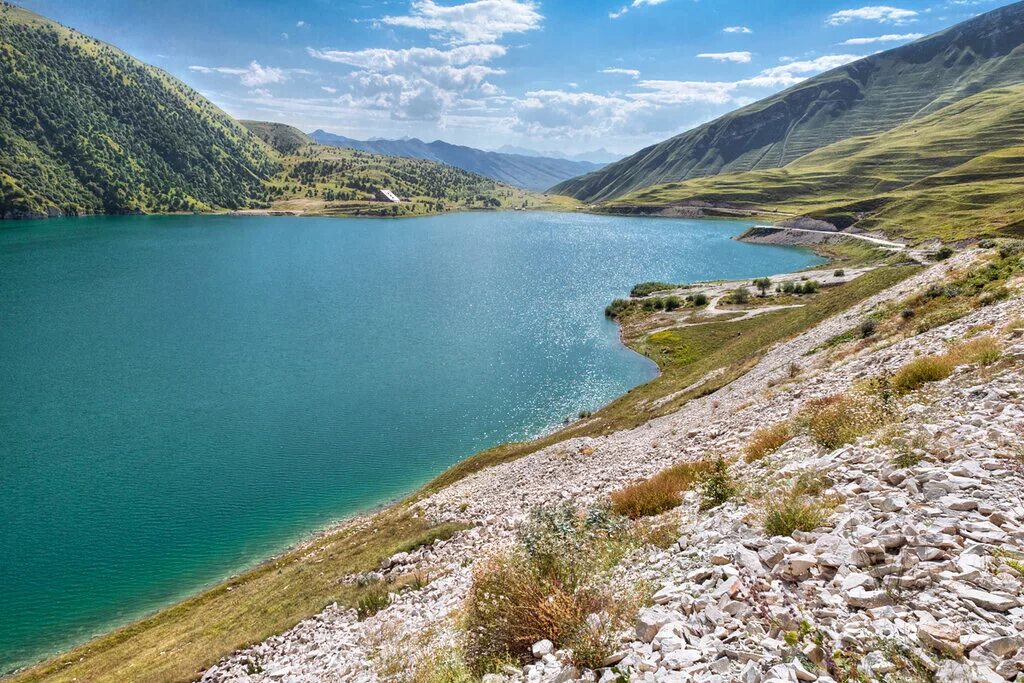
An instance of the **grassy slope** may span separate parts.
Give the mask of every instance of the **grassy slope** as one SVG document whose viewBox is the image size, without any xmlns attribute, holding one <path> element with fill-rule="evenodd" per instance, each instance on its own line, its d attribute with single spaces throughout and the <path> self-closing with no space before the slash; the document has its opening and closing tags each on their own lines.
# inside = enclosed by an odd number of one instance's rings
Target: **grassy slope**
<svg viewBox="0 0 1024 683">
<path fill-rule="evenodd" d="M 365 523 L 329 532 L 316 540 L 192 598 L 14 676 L 12 682 L 60 681 L 118 682 L 128 680 L 145 682 L 186 681 L 227 653 L 280 632 L 333 602 L 354 606 L 360 590 L 339 580 L 347 574 L 371 570 L 393 553 L 453 532 L 452 527 L 430 528 L 407 515 L 404 503 L 370 516 Z M 746 372 L 767 349 L 917 272 L 914 266 L 883 267 L 850 283 L 820 292 L 805 308 L 781 311 L 738 323 L 715 323 L 626 341 L 657 361 L 663 373 L 656 379 L 626 394 L 589 418 L 536 441 L 503 445 L 479 454 L 451 468 L 411 498 L 426 495 L 486 467 L 511 460 L 572 437 L 601 434 L 631 427 L 673 410 L 694 397 L 709 394 Z M 692 391 L 680 392 L 716 368 L 725 370 L 718 378 Z M 656 407 L 651 402 L 674 393 L 673 400 Z"/>
<path fill-rule="evenodd" d="M 266 150 L 249 132 L 190 88 L 160 70 L 145 65 L 113 47 L 7 3 L 0 3 L 0 164 L 0 216 L 135 210 L 183 210 L 249 206 L 263 193 L 262 181 L 277 170 Z"/>
<path fill-rule="evenodd" d="M 1013 3 L 916 42 L 874 55 L 810 79 L 791 88 L 649 148 L 598 171 L 557 185 L 554 189 L 588 202 L 609 200 L 648 186 L 723 173 L 734 173 L 781 167 L 812 151 L 850 137 L 879 133 L 920 117 L 976 92 L 1021 81 L 1024 66 L 1024 3 Z"/>
<path fill-rule="evenodd" d="M 292 154 L 304 145 L 310 144 L 312 140 L 300 130 L 289 125 L 280 123 L 246 120 L 242 120 L 238 122 L 280 154 L 285 155 Z"/>
<path fill-rule="evenodd" d="M 815 151 L 781 169 L 717 176 L 647 188 L 609 203 L 609 209 L 707 202 L 822 217 L 844 227 L 878 229 L 914 240 L 935 237 L 949 240 L 1014 232 L 1024 218 L 1024 145 L 1024 84 L 988 90 L 884 133 L 845 140 Z"/>
</svg>

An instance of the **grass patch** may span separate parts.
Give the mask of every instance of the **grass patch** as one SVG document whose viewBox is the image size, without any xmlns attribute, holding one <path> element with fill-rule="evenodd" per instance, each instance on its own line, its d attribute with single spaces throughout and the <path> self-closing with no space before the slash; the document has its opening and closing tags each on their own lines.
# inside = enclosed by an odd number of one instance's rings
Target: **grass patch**
<svg viewBox="0 0 1024 683">
<path fill-rule="evenodd" d="M 356 605 L 358 619 L 362 620 L 374 615 L 378 612 L 386 608 L 390 603 L 390 594 L 386 587 L 378 582 L 367 587 L 359 598 Z"/>
<path fill-rule="evenodd" d="M 853 393 L 848 395 L 835 395 L 807 402 L 801 410 L 796 419 L 797 426 L 807 432 L 818 445 L 830 449 L 838 448 L 875 431 L 887 422 L 889 411 L 882 401 L 876 397 Z"/>
<path fill-rule="evenodd" d="M 821 501 L 809 496 L 788 493 L 775 498 L 769 502 L 765 512 L 764 523 L 765 533 L 769 536 L 790 536 L 797 530 L 808 532 L 820 527 L 826 523 L 829 516 L 822 506 Z"/>
<path fill-rule="evenodd" d="M 893 387 L 898 393 L 905 394 L 918 389 L 926 384 L 948 378 L 956 367 L 963 365 L 979 365 L 984 367 L 996 363 L 1002 355 L 1001 344 L 993 337 L 984 335 L 953 346 L 946 354 L 926 356 L 913 360 L 900 369 L 893 378 Z"/>
<path fill-rule="evenodd" d="M 607 573 L 631 546 L 625 525 L 617 519 L 599 511 L 581 514 L 569 505 L 536 512 L 523 530 L 515 547 L 482 563 L 475 573 L 465 607 L 466 653 L 471 670 L 478 676 L 494 671 L 504 663 L 511 661 L 527 662 L 533 642 L 549 639 L 559 648 L 571 648 L 577 666 L 596 669 L 614 646 L 616 632 L 625 626 L 636 611 L 637 603 L 608 587 Z"/>
<path fill-rule="evenodd" d="M 775 452 L 792 438 L 792 432 L 788 422 L 781 422 L 772 426 L 760 429 L 753 433 L 744 448 L 744 459 L 749 463 L 759 460 Z"/>
<path fill-rule="evenodd" d="M 682 462 L 659 473 L 651 478 L 611 493 L 611 510 L 615 514 L 633 519 L 658 515 L 679 506 L 681 502 L 681 492 L 689 489 L 709 476 L 715 470 L 712 461 Z"/>
</svg>

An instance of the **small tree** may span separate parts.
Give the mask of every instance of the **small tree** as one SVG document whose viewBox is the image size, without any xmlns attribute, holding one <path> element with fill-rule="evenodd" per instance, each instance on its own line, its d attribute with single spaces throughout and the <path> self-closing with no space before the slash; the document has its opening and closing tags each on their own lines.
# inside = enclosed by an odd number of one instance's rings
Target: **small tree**
<svg viewBox="0 0 1024 683">
<path fill-rule="evenodd" d="M 762 278 L 758 278 L 753 281 L 753 285 L 761 292 L 761 296 L 765 297 L 768 290 L 771 288 L 772 282 L 770 278 L 764 277 Z"/>
<path fill-rule="evenodd" d="M 748 289 L 744 287 L 739 287 L 731 292 L 730 297 L 731 304 L 745 304 L 749 302 L 750 294 Z"/>
</svg>

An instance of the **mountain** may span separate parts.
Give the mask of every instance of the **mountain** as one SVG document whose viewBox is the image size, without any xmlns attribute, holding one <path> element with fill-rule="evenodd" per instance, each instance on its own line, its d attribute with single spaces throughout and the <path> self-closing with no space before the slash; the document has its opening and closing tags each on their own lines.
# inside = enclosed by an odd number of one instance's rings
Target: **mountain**
<svg viewBox="0 0 1024 683">
<path fill-rule="evenodd" d="M 23 217 L 101 212 L 161 211 L 243 207 L 258 204 L 263 193 L 263 182 L 279 169 L 264 145 L 234 120 L 190 88 L 159 69 L 144 64 L 113 47 L 10 4 L 1 3 L 0 12 L 0 217 Z"/>
<path fill-rule="evenodd" d="M 267 145 L 267 151 L 278 163 L 281 170 L 268 180 L 264 197 L 271 210 L 332 215 L 387 216 L 409 216 L 465 209 L 532 208 L 557 205 L 566 209 L 568 199 L 563 197 L 542 198 L 529 192 L 453 166 L 429 160 L 366 152 L 350 148 L 319 144 L 297 129 L 286 124 L 243 120 L 243 125 Z M 382 190 L 388 190 L 403 201 L 382 201 Z"/>
<path fill-rule="evenodd" d="M 312 139 L 322 144 L 393 156 L 423 159 L 448 164 L 502 182 L 535 191 L 542 191 L 562 181 L 601 168 L 598 164 L 554 158 L 490 152 L 464 146 L 453 145 L 440 140 L 429 143 L 416 139 L 360 141 L 318 130 L 309 135 Z"/>
<path fill-rule="evenodd" d="M 302 147 L 313 142 L 310 137 L 298 129 L 286 124 L 247 120 L 241 120 L 240 123 L 257 137 L 281 154 L 287 155 L 292 154 Z"/>
<path fill-rule="evenodd" d="M 649 212 L 683 206 L 760 211 L 770 209 L 784 216 L 801 216 L 827 221 L 839 229 L 878 230 L 915 241 L 938 238 L 949 241 L 987 236 L 1024 236 L 1024 83 L 984 91 L 880 134 L 850 138 L 817 150 L 781 168 L 705 177 L 646 188 L 604 204 L 610 211 Z"/>
<path fill-rule="evenodd" d="M 576 154 L 566 154 L 554 151 L 538 151 L 527 148 L 510 145 L 505 145 L 493 151 L 501 153 L 544 157 L 588 162 L 601 165 L 606 165 L 622 159 L 624 155 L 620 154 L 615 154 L 603 148 Z"/>
<path fill-rule="evenodd" d="M 980 91 L 1024 81 L 1024 3 L 1017 3 L 995 10 L 915 42 L 868 57 L 823 74 L 640 152 L 591 174 L 563 182 L 551 190 L 590 202 L 610 199 L 644 187 L 716 174 L 779 168 L 815 150 L 850 137 L 880 133 L 933 112 Z"/>
</svg>

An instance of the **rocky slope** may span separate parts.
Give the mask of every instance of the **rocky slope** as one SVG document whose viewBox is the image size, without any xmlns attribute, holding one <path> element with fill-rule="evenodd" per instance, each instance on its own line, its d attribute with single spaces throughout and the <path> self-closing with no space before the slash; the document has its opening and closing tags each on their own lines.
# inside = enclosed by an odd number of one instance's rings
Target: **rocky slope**
<svg viewBox="0 0 1024 683">
<path fill-rule="evenodd" d="M 358 681 L 413 680 L 416 662 L 460 639 L 457 618 L 481 560 L 514 542 L 517 527 L 533 508 L 569 501 L 580 507 L 603 502 L 611 492 L 678 462 L 739 453 L 754 431 L 790 418 L 808 401 L 849 391 L 859 380 L 903 367 L 919 355 L 943 352 L 954 341 L 983 332 L 1002 344 L 1001 362 L 986 368 L 967 365 L 899 401 L 902 421 L 886 435 L 872 434 L 836 449 L 822 448 L 799 434 L 766 459 L 731 464 L 732 477 L 743 484 L 745 495 L 709 512 L 698 511 L 698 493 L 686 493 L 683 505 L 660 518 L 677 529 L 668 547 L 647 546 L 627 556 L 616 570 L 621 582 L 651 585 L 653 594 L 598 671 L 578 670 L 567 653 L 544 641 L 533 646 L 534 660 L 486 677 L 491 681 L 690 681 L 762 683 L 851 680 L 1024 681 L 1024 374 L 1024 299 L 1019 294 L 910 338 L 860 346 L 839 354 L 825 347 L 879 306 L 924 289 L 978 258 L 972 251 L 936 265 L 767 353 L 750 372 L 724 389 L 633 430 L 560 443 L 523 458 L 482 471 L 414 504 L 418 513 L 433 519 L 470 522 L 473 528 L 430 546 L 392 557 L 375 577 L 344 577 L 348 582 L 419 574 L 426 585 L 396 592 L 391 604 L 367 619 L 335 606 L 281 635 L 232 656 L 203 674 L 203 681 Z M 826 522 L 814 530 L 772 537 L 763 530 L 764 495 L 804 473 L 823 479 L 822 500 L 832 501 Z M 844 677 L 856 656 L 856 677 Z"/>
</svg>

